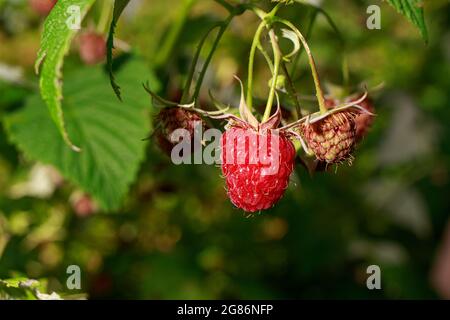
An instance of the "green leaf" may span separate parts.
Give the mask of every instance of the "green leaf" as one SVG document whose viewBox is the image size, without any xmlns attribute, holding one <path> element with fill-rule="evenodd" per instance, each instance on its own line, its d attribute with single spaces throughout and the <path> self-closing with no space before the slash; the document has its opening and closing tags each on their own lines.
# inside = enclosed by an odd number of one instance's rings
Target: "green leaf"
<svg viewBox="0 0 450 320">
<path fill-rule="evenodd" d="M 146 142 L 141 141 L 149 135 L 149 106 L 152 102 L 142 88 L 142 84 L 147 76 L 146 65 L 138 60 L 134 59 L 123 65 L 118 74 L 127 91 L 122 103 L 116 99 L 108 84 L 108 76 L 101 67 L 84 67 L 72 73 L 67 73 L 64 88 L 65 99 L 63 102 L 67 120 L 67 131 L 76 143 L 83 146 L 82 152 L 76 153 L 67 148 L 47 114 L 44 104 L 37 94 L 28 99 L 23 109 L 4 117 L 5 127 L 11 141 L 17 145 L 29 158 L 53 165 L 68 179 L 93 196 L 105 211 L 119 208 L 130 185 L 134 180 L 141 162 L 145 156 Z M 150 83 L 152 87 L 158 88 L 158 82 L 152 76 Z"/>
<path fill-rule="evenodd" d="M 108 37 L 107 42 L 107 67 L 109 72 L 110 80 L 111 85 L 117 97 L 121 100 L 121 96 L 120 87 L 116 82 L 113 72 L 113 60 L 112 51 L 114 48 L 114 35 L 118 20 L 123 11 L 129 2 L 129 0 L 116 0 L 114 4 L 113 17 L 111 23 Z"/>
<path fill-rule="evenodd" d="M 74 151 L 80 151 L 79 147 L 75 146 L 72 142 L 66 130 L 63 112 L 61 106 L 61 102 L 63 98 L 62 91 L 62 69 L 65 56 L 70 48 L 71 41 L 78 30 L 69 27 L 68 22 L 72 22 L 74 17 L 71 9 L 78 8 L 82 19 L 96 0 L 59 0 L 46 19 L 41 40 L 41 44 L 35 66 L 37 74 L 40 67 L 40 88 L 42 97 L 46 103 L 51 116 L 64 140 Z"/>
<path fill-rule="evenodd" d="M 47 280 L 43 279 L 40 280 L 30 279 L 23 277 L 19 277 L 11 279 L 6 279 L 4 280 L 0 279 L 0 300 L 17 300 L 15 299 L 24 300 L 62 300 L 61 296 L 55 292 L 53 292 L 50 294 L 46 293 L 47 291 Z"/>
<path fill-rule="evenodd" d="M 424 40 L 428 43 L 428 35 L 424 17 L 423 2 L 422 0 L 386 0 L 389 4 L 395 8 L 399 13 L 403 15 L 419 29 Z"/>
</svg>

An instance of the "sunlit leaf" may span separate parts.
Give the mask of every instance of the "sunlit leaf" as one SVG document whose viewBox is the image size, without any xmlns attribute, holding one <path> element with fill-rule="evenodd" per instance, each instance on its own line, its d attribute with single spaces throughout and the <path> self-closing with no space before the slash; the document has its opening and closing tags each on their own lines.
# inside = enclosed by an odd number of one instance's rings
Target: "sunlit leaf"
<svg viewBox="0 0 450 320">
<path fill-rule="evenodd" d="M 67 131 L 78 145 L 84 146 L 80 153 L 73 152 L 67 148 L 47 114 L 44 104 L 38 95 L 33 96 L 27 100 L 25 107 L 5 118 L 5 125 L 12 141 L 30 158 L 55 166 L 68 179 L 93 196 L 106 211 L 119 208 L 130 185 L 134 180 L 140 164 L 144 158 L 146 143 L 141 140 L 148 135 L 149 127 L 148 107 L 151 102 L 141 85 L 147 75 L 145 63 L 133 60 L 122 67 L 118 75 L 127 90 L 122 103 L 115 98 L 109 87 L 107 74 L 100 67 L 94 68 L 84 67 L 71 74 L 67 74 L 64 89 L 65 99 L 63 103 L 67 120 Z M 158 88 L 157 83 L 151 78 L 152 87 Z"/>
<path fill-rule="evenodd" d="M 81 21 L 95 0 L 59 0 L 45 21 L 44 30 L 42 35 L 41 44 L 35 67 L 38 73 L 40 68 L 40 88 L 42 97 L 46 103 L 52 119 L 66 142 L 74 151 L 80 151 L 79 147 L 75 146 L 68 134 L 66 128 L 61 102 L 63 98 L 62 89 L 63 84 L 62 73 L 64 58 L 68 51 L 72 40 L 77 31 L 75 23 Z"/>
</svg>

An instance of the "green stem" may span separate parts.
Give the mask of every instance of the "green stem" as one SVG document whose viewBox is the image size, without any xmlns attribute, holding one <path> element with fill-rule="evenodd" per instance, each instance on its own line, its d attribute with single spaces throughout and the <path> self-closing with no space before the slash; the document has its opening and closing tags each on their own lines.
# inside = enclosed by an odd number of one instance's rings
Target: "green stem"
<svg viewBox="0 0 450 320">
<path fill-rule="evenodd" d="M 206 40 L 211 32 L 216 28 L 220 26 L 220 22 L 211 27 L 207 32 L 202 38 L 198 46 L 192 62 L 190 68 L 186 82 L 180 102 L 182 104 L 188 102 L 190 92 L 194 75 L 200 54 Z"/>
<path fill-rule="evenodd" d="M 308 26 L 306 34 L 306 39 L 310 39 L 313 28 L 314 25 L 319 11 L 317 10 L 318 9 L 314 10 L 311 16 Z M 303 47 L 301 47 L 293 62 L 291 70 L 291 75 L 294 80 L 295 78 L 295 73 L 297 69 L 298 62 L 299 62 L 303 52 Z"/>
<path fill-rule="evenodd" d="M 182 96 L 181 103 L 185 103 L 188 99 L 195 71 L 202 48 L 212 30 L 219 26 L 220 28 L 212 47 L 204 64 L 200 73 L 196 86 L 193 98 L 196 104 L 198 103 L 198 97 L 200 93 L 201 88 L 207 69 L 210 63 L 220 41 L 223 35 L 230 23 L 233 18 L 244 13 L 247 8 L 245 6 L 241 5 L 235 7 L 228 3 L 224 0 L 214 0 L 219 4 L 229 11 L 230 14 L 227 19 L 223 22 L 215 25 L 211 28 L 208 31 L 202 39 L 198 47 L 190 68 L 188 75 L 187 81 Z"/>
<path fill-rule="evenodd" d="M 254 62 L 256 50 L 258 46 L 259 40 L 266 24 L 266 22 L 262 21 L 259 25 L 255 33 L 252 44 L 250 52 L 248 68 L 248 75 L 246 101 L 248 107 L 250 112 L 252 111 L 253 107 L 253 80 Z"/>
<path fill-rule="evenodd" d="M 295 32 L 299 38 L 303 45 L 308 57 L 315 85 L 316 91 L 316 95 L 318 100 L 320 111 L 323 114 L 327 112 L 327 109 L 325 105 L 325 101 L 323 91 L 321 87 L 320 79 L 317 70 L 316 64 L 308 44 L 305 39 L 301 32 L 289 21 L 280 18 L 276 18 L 276 21 L 281 23 L 285 25 Z"/>
<path fill-rule="evenodd" d="M 268 65 L 271 72 L 272 74 L 274 70 L 274 66 L 272 61 L 268 53 L 261 44 L 260 41 L 257 46 L 258 49 L 264 57 Z"/>
<path fill-rule="evenodd" d="M 275 94 L 276 87 L 278 79 L 279 70 L 282 56 L 276 37 L 274 30 L 270 28 L 269 34 L 274 54 L 274 69 L 272 82 L 266 107 L 263 117 L 262 122 L 264 122 L 268 120 L 270 116 Z"/>
<path fill-rule="evenodd" d="M 186 21 L 189 14 L 191 8 L 196 0 L 184 0 L 182 7 L 179 11 L 178 19 L 173 23 L 168 35 L 165 40 L 157 54 L 155 58 L 155 62 L 156 66 L 160 66 L 166 63 L 170 56 Z"/>
<path fill-rule="evenodd" d="M 109 25 L 109 21 L 111 17 L 112 11 L 113 13 L 114 4 L 112 0 L 104 0 L 101 9 L 99 21 L 97 25 L 97 32 L 100 34 L 104 34 L 107 32 Z"/>
<path fill-rule="evenodd" d="M 348 63 L 347 54 L 347 46 L 346 41 L 337 25 L 329 14 L 323 9 L 315 5 L 303 2 L 298 2 L 301 4 L 312 8 L 315 10 L 311 19 L 310 26 L 308 27 L 307 36 L 306 38 L 309 39 L 310 35 L 310 31 L 312 30 L 312 25 L 318 13 L 322 14 L 325 18 L 337 37 L 342 47 L 342 74 L 344 86 L 344 94 L 348 94 L 350 89 L 349 86 L 349 80 L 350 80 Z M 298 59 L 294 61 L 292 76 L 295 70 Z M 296 58 L 300 57 L 300 53 Z"/>
<path fill-rule="evenodd" d="M 233 6 L 224 0 L 213 0 L 222 6 L 231 13 L 233 12 L 234 8 Z"/>
<path fill-rule="evenodd" d="M 201 71 L 198 78 L 194 94 L 194 99 L 197 106 L 198 103 L 198 97 L 200 93 L 201 88 L 207 69 L 210 63 L 219 43 L 229 24 L 236 14 L 236 13 L 232 12 L 229 16 L 222 24 L 217 35 L 212 47 L 209 53 Z"/>
<path fill-rule="evenodd" d="M 265 27 L 269 27 L 269 25 L 274 18 L 276 14 L 280 7 L 280 3 L 279 3 L 268 13 L 267 13 L 256 7 L 251 5 L 247 5 L 262 21 L 259 25 L 256 31 L 253 39 L 249 57 L 248 72 L 247 90 L 246 97 L 246 103 L 248 108 L 250 112 L 252 112 L 253 106 L 253 80 L 254 62 L 256 51 L 258 47 L 262 48 L 260 41 L 261 35 Z M 263 54 L 268 62 L 271 67 L 270 57 L 268 60 L 268 55 L 262 50 Z"/>
<path fill-rule="evenodd" d="M 347 53 L 347 45 L 345 39 L 336 24 L 331 17 L 326 11 L 321 8 L 317 8 L 318 12 L 319 12 L 324 16 L 336 35 L 342 47 L 342 73 L 344 90 L 343 94 L 346 95 L 349 93 L 349 78 L 350 80 L 349 74 L 348 61 L 346 51 Z"/>
<path fill-rule="evenodd" d="M 281 64 L 284 73 L 287 80 L 288 85 L 286 89 L 291 97 L 295 104 L 297 119 L 300 119 L 302 116 L 301 106 L 299 101 L 299 97 L 294 84 L 290 75 L 289 74 L 286 64 L 283 60 Z"/>
</svg>

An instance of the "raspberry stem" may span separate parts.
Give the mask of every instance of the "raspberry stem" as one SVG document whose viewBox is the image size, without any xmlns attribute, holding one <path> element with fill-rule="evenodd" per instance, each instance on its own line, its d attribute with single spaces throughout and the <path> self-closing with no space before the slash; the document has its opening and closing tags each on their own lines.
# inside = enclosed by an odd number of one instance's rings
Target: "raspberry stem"
<svg viewBox="0 0 450 320">
<path fill-rule="evenodd" d="M 261 44 L 259 41 L 257 48 L 258 46 L 258 49 L 264 57 L 265 58 L 269 68 L 272 74 L 274 70 L 274 68 L 273 63 L 268 53 Z"/>
<path fill-rule="evenodd" d="M 197 47 L 197 49 L 192 62 L 190 68 L 184 89 L 183 90 L 182 99 L 181 97 L 180 103 L 183 104 L 188 102 L 190 91 L 195 71 L 201 51 L 210 33 L 216 28 L 220 26 L 220 22 L 211 27 L 203 37 Z"/>
<path fill-rule="evenodd" d="M 325 19 L 334 32 L 336 36 L 342 47 L 342 73 L 343 87 L 342 97 L 348 96 L 349 92 L 349 78 L 350 80 L 349 71 L 347 53 L 347 45 L 346 41 L 337 25 L 334 21 L 330 14 L 319 6 L 306 2 L 302 2 L 298 4 L 305 6 L 310 7 L 314 9 L 310 22 L 310 24 L 307 30 L 306 37 L 308 39 L 314 23 L 319 12 Z M 296 65 L 298 60 L 301 55 L 301 51 L 294 62 L 293 70 L 295 70 Z"/>
<path fill-rule="evenodd" d="M 193 99 L 196 105 L 198 104 L 198 98 L 205 75 L 214 54 L 221 39 L 229 25 L 235 16 L 239 16 L 245 12 L 247 8 L 245 5 L 241 5 L 233 6 L 225 1 L 223 0 L 216 0 L 214 1 L 223 6 L 229 13 L 229 16 L 222 22 L 218 23 L 211 27 L 203 37 L 197 48 L 197 50 L 195 54 L 188 74 L 187 81 L 184 88 L 182 96 L 181 103 L 186 103 L 188 99 L 194 75 L 200 54 L 204 44 L 206 41 L 209 35 L 215 28 L 220 27 L 215 39 L 212 47 L 203 66 L 198 78 L 194 92 Z"/>
<path fill-rule="evenodd" d="M 269 119 L 275 95 L 276 86 L 277 84 L 280 66 L 282 56 L 274 30 L 270 28 L 269 34 L 274 54 L 274 69 L 272 77 L 272 82 L 266 107 L 262 121 L 263 123 Z"/>
<path fill-rule="evenodd" d="M 308 26 L 306 30 L 306 39 L 310 39 L 312 32 L 314 26 L 319 12 L 320 11 L 316 10 L 311 14 L 310 20 Z M 296 55 L 292 64 L 291 71 L 291 75 L 293 79 L 297 79 L 296 70 L 299 62 L 303 52 L 303 47 L 301 47 L 297 55 Z"/>
<path fill-rule="evenodd" d="M 302 117 L 301 104 L 300 106 L 299 96 L 292 79 L 287 68 L 286 63 L 282 60 L 281 65 L 284 73 L 287 80 L 287 84 L 288 84 L 286 88 L 288 93 L 291 97 L 295 104 L 296 111 L 296 115 L 297 119 L 296 120 L 300 119 Z"/>
<path fill-rule="evenodd" d="M 209 53 L 198 78 L 194 94 L 195 105 L 199 104 L 198 103 L 198 97 L 200 93 L 201 88 L 206 72 L 219 43 L 223 36 L 226 30 L 230 24 L 234 17 L 241 15 L 247 10 L 246 6 L 242 5 L 238 5 L 234 7 L 230 5 L 225 5 L 226 2 L 220 0 L 220 3 L 226 7 L 230 12 L 229 16 L 221 25 L 218 34 L 217 34 L 211 49 Z"/>
<path fill-rule="evenodd" d="M 253 76 L 254 62 L 256 51 L 259 48 L 263 55 L 265 57 L 272 72 L 273 73 L 271 61 L 268 55 L 264 50 L 261 45 L 260 41 L 261 35 L 265 27 L 269 28 L 269 26 L 280 6 L 279 2 L 268 14 L 257 7 L 251 6 L 250 7 L 254 12 L 262 21 L 259 25 L 256 31 L 253 39 L 249 57 L 248 72 L 247 90 L 246 99 L 246 103 L 248 107 L 250 112 L 252 112 L 253 106 Z"/>
<path fill-rule="evenodd" d="M 109 27 L 108 23 L 111 17 L 111 15 L 113 11 L 113 1 L 109 0 L 104 0 L 101 10 L 100 15 L 97 26 L 97 32 L 100 34 L 105 34 Z"/>
<path fill-rule="evenodd" d="M 229 16 L 222 24 L 215 39 L 212 47 L 209 53 L 201 71 L 196 85 L 194 95 L 195 103 L 197 106 L 198 102 L 198 97 L 200 93 L 201 88 L 206 72 L 214 54 L 221 39 L 231 21 L 234 17 L 236 13 L 231 13 Z"/>
<path fill-rule="evenodd" d="M 324 115 L 327 111 L 325 104 L 325 100 L 318 73 L 314 58 L 307 42 L 302 34 L 291 22 L 281 18 L 275 17 L 275 21 L 283 24 L 290 28 L 290 29 L 296 33 L 302 43 L 307 54 L 313 77 L 315 85 L 316 91 L 316 96 L 318 100 L 320 111 Z"/>
<path fill-rule="evenodd" d="M 260 42 L 260 38 L 263 30 L 266 25 L 266 21 L 262 21 L 259 25 L 255 33 L 252 44 L 250 52 L 248 68 L 247 95 L 246 100 L 247 98 L 246 103 L 248 107 L 250 112 L 252 111 L 253 107 L 253 77 L 254 61 L 257 47 Z"/>
</svg>

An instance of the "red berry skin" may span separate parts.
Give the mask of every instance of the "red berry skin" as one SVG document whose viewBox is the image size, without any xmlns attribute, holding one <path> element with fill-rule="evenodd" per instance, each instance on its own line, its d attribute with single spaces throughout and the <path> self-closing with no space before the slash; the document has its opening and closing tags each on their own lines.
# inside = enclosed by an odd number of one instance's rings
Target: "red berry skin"
<svg viewBox="0 0 450 320">
<path fill-rule="evenodd" d="M 32 9 L 37 13 L 42 16 L 47 16 L 53 8 L 57 1 L 58 0 L 29 0 L 29 4 Z"/>
<path fill-rule="evenodd" d="M 226 180 L 229 198 L 236 207 L 251 213 L 271 208 L 274 204 L 280 200 L 289 184 L 289 178 L 293 170 L 296 151 L 291 141 L 281 133 L 277 134 L 274 130 L 268 130 L 264 132 L 258 132 L 251 128 L 232 127 L 224 132 L 221 138 L 221 148 L 222 172 Z M 262 157 L 265 153 L 268 157 Z"/>
<path fill-rule="evenodd" d="M 81 35 L 79 41 L 79 51 L 80 57 L 83 62 L 88 65 L 93 65 L 101 62 L 105 59 L 106 55 L 106 41 L 104 36 L 100 34 L 93 32 L 86 32 Z"/>
</svg>

